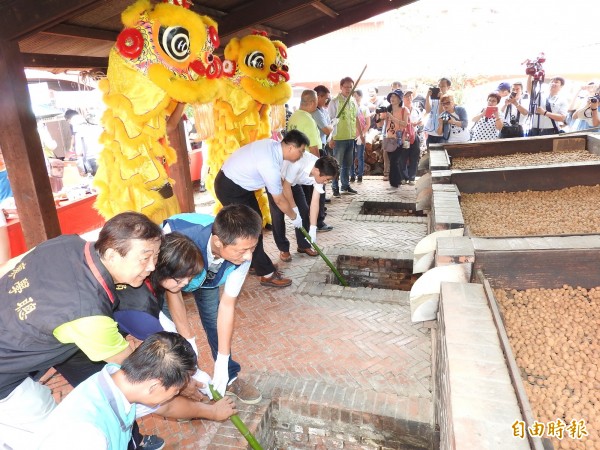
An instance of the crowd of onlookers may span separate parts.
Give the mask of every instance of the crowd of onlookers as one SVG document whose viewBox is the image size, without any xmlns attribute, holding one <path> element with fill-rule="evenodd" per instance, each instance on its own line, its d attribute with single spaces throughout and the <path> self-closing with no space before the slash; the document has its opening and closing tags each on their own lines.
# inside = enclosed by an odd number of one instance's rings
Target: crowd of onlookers
<svg viewBox="0 0 600 450">
<path fill-rule="evenodd" d="M 383 149 L 383 173 L 385 182 L 389 180 L 392 188 L 404 183 L 413 184 L 420 151 L 431 144 L 442 143 L 455 143 L 558 134 L 570 131 L 597 131 L 600 126 L 600 117 L 597 110 L 600 97 L 600 83 L 592 81 L 582 86 L 571 99 L 561 93 L 566 81 L 561 77 L 555 77 L 545 83 L 531 76 L 524 82 L 502 82 L 488 94 L 480 109 L 474 114 L 456 101 L 463 95 L 455 95 L 451 79 L 443 77 L 439 79 L 437 86 L 430 86 L 427 91 L 421 93 L 397 81 L 392 83 L 388 97 L 380 96 L 377 87 L 368 87 L 366 97 L 360 88 L 352 92 L 357 108 L 357 116 L 369 131 L 366 135 L 366 143 L 381 141 Z M 357 130 L 349 181 L 361 181 L 364 173 L 365 141 Z M 416 145 L 413 140 L 408 146 L 401 137 L 412 124 L 416 130 Z M 396 148 L 390 141 L 395 135 L 398 139 Z M 347 190 L 344 186 L 341 191 L 352 193 L 352 186 Z M 342 159 L 338 159 L 343 172 Z M 336 183 L 333 196 L 337 196 Z"/>
</svg>

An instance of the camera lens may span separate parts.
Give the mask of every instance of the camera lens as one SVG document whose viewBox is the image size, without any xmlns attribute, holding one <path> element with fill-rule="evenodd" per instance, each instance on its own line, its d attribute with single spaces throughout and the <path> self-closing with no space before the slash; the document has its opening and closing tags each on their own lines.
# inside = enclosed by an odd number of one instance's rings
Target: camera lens
<svg viewBox="0 0 600 450">
<path fill-rule="evenodd" d="M 511 92 L 510 96 L 513 98 L 516 97 L 517 93 L 515 92 Z"/>
<path fill-rule="evenodd" d="M 597 103 L 598 101 L 599 100 L 595 97 L 593 97 L 589 100 L 593 103 Z"/>
</svg>

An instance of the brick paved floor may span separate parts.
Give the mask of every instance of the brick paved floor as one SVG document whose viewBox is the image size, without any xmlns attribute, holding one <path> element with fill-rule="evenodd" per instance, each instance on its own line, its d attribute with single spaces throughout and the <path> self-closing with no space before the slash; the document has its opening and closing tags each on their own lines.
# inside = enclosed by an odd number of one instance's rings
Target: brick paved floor
<svg viewBox="0 0 600 450">
<path fill-rule="evenodd" d="M 324 403 L 346 410 L 377 414 L 388 417 L 425 423 L 432 423 L 431 333 L 426 323 L 411 324 L 407 295 L 396 301 L 384 301 L 370 294 L 360 298 L 354 295 L 330 297 L 306 294 L 307 290 L 299 288 L 318 258 L 296 254 L 291 224 L 288 228 L 293 258 L 289 263 L 278 262 L 278 253 L 270 232 L 265 233 L 265 249 L 287 276 L 293 278 L 293 286 L 281 289 L 261 287 L 256 277 L 247 279 L 237 307 L 233 352 L 235 359 L 242 364 L 241 376 L 257 385 L 263 391 L 264 401 L 252 408 L 238 403 L 242 418 L 249 422 L 251 428 L 258 424 L 270 400 L 275 397 Z M 378 177 L 366 177 L 362 183 L 353 185 L 360 195 L 344 195 L 328 204 L 327 224 L 335 226 L 332 232 L 318 233 L 318 243 L 326 254 L 329 249 L 342 247 L 346 250 L 393 251 L 410 255 L 416 244 L 427 233 L 424 221 L 392 222 L 372 218 L 367 221 L 346 214 L 349 206 L 365 200 L 378 201 L 414 202 L 414 186 L 404 186 L 393 192 L 388 191 L 389 184 Z M 166 440 L 168 449 L 243 448 L 243 439 L 223 439 L 230 424 L 199 420 L 179 422 L 151 416 L 141 422 L 142 431 L 147 434 L 158 434 Z M 191 323 L 197 329 L 197 340 L 205 370 L 212 374 L 212 363 L 193 299 L 186 300 Z M 211 212 L 211 201 L 207 194 L 196 195 L 197 212 Z M 69 390 L 54 375 L 51 379 L 57 399 Z"/>
</svg>

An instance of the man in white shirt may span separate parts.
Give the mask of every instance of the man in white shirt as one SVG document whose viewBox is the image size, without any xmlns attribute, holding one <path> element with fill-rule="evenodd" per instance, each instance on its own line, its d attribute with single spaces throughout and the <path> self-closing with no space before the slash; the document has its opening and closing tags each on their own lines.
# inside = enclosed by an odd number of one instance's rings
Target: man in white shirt
<svg viewBox="0 0 600 450">
<path fill-rule="evenodd" d="M 301 159 L 293 163 L 285 161 L 282 169 L 283 187 L 284 195 L 292 207 L 298 208 L 305 229 L 309 230 L 309 234 L 312 240 L 316 242 L 317 225 L 320 197 L 324 190 L 323 185 L 333 179 L 339 172 L 338 162 L 332 156 L 326 156 L 319 158 L 309 153 L 305 153 Z M 280 259 L 285 262 L 291 261 L 292 257 L 289 251 L 290 243 L 285 234 L 284 214 L 280 211 L 270 195 L 269 199 L 273 226 L 273 236 L 280 253 Z M 313 257 L 319 255 L 304 237 L 300 230 L 296 228 L 297 252 L 306 254 Z M 310 209 L 302 186 L 313 186 Z"/>
<path fill-rule="evenodd" d="M 559 133 L 561 125 L 565 122 L 568 109 L 568 104 L 567 100 L 559 96 L 559 94 L 565 83 L 564 77 L 555 77 L 550 80 L 549 92 L 539 92 L 541 93 L 532 92 L 533 78 L 529 74 L 528 81 L 528 91 L 532 94 L 531 102 L 537 103 L 535 112 L 532 117 L 532 124 L 529 136 L 551 135 Z"/>
<path fill-rule="evenodd" d="M 294 162 L 301 158 L 310 142 L 306 135 L 298 130 L 289 130 L 282 142 L 269 139 L 260 140 L 243 146 L 231 155 L 217 175 L 215 181 L 215 192 L 218 199 L 224 206 L 232 204 L 246 204 L 260 214 L 260 208 L 253 192 L 259 189 L 266 188 L 271 195 L 278 208 L 289 217 L 296 229 L 302 226 L 302 220 L 297 210 L 293 209 L 283 194 L 283 188 L 281 180 L 281 171 L 284 160 Z M 256 275 L 260 276 L 261 286 L 284 287 L 291 285 L 292 280 L 284 277 L 276 268 L 263 248 L 263 238 L 260 234 L 256 248 L 253 253 L 252 262 Z"/>
</svg>

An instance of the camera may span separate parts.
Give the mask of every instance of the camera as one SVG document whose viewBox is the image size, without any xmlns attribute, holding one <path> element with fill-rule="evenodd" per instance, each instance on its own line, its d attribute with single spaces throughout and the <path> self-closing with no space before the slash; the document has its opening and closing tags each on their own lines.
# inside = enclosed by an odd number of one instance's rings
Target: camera
<svg viewBox="0 0 600 450">
<path fill-rule="evenodd" d="M 440 115 L 440 116 L 444 122 L 448 121 L 450 118 L 450 114 L 449 114 L 446 112 L 445 112 Z"/>
<path fill-rule="evenodd" d="M 515 92 L 511 92 L 510 95 L 511 98 L 515 98 L 517 95 L 517 93 Z"/>
<path fill-rule="evenodd" d="M 600 94 L 597 94 L 589 98 L 590 102 L 593 103 L 597 103 L 600 99 Z"/>
<path fill-rule="evenodd" d="M 430 98 L 433 99 L 438 99 L 439 97 L 440 89 L 439 87 L 431 86 L 430 87 L 431 94 Z"/>
<path fill-rule="evenodd" d="M 383 106 L 376 108 L 376 114 L 383 114 L 387 113 L 387 107 Z"/>
<path fill-rule="evenodd" d="M 545 77 L 545 72 L 542 65 L 546 60 L 545 55 L 542 51 L 534 60 L 527 59 L 523 64 L 527 65 L 525 71 L 526 75 L 531 75 L 534 80 L 543 82 Z"/>
</svg>

